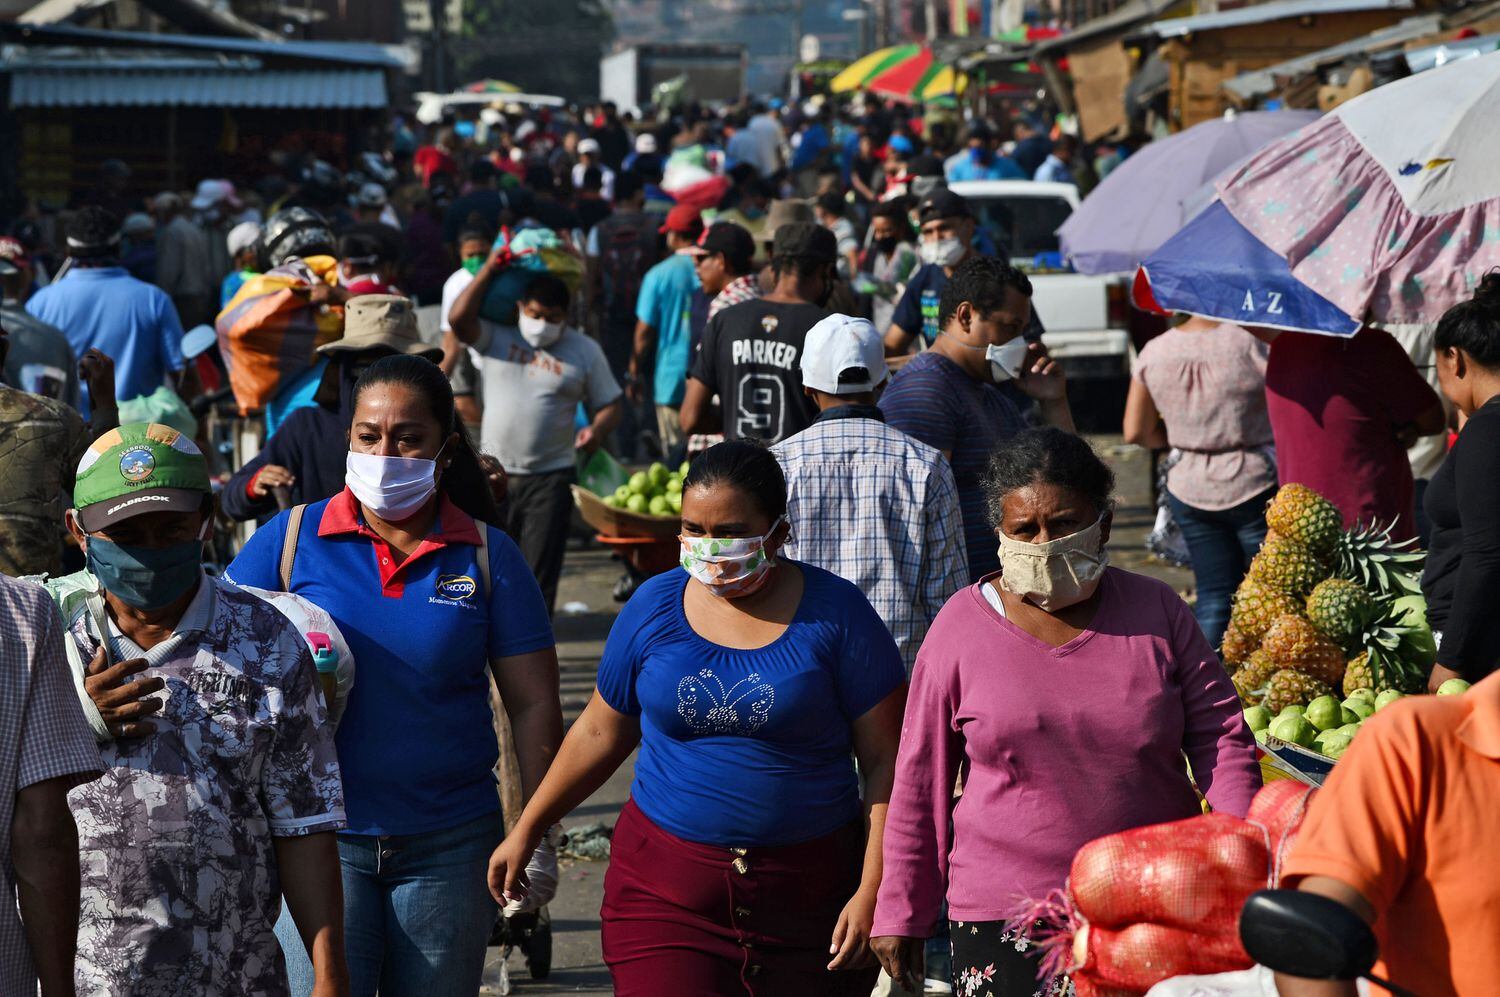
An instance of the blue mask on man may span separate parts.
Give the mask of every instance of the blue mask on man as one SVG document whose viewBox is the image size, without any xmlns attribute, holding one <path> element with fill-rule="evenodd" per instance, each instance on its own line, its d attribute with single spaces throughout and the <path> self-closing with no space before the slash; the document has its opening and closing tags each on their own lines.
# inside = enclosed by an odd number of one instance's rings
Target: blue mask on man
<svg viewBox="0 0 1500 997">
<path fill-rule="evenodd" d="M 122 545 L 90 535 L 86 545 L 87 568 L 98 580 L 103 589 L 133 608 L 149 611 L 170 605 L 189 591 L 202 572 L 202 540 L 196 539 L 159 548 Z"/>
</svg>

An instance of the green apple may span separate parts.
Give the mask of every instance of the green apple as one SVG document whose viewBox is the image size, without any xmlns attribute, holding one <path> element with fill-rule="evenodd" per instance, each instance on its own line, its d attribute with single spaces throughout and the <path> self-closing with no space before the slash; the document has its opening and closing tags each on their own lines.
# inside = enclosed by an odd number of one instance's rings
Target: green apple
<svg viewBox="0 0 1500 997">
<path fill-rule="evenodd" d="M 645 514 L 648 510 L 648 501 L 644 495 L 640 494 L 632 494 L 627 501 L 626 507 L 630 512 L 638 514 Z"/>
<path fill-rule="evenodd" d="M 1441 696 L 1456 695 L 1460 695 L 1470 690 L 1471 684 L 1465 680 L 1456 678 L 1447 680 L 1439 686 L 1436 694 Z"/>
<path fill-rule="evenodd" d="M 1375 702 L 1375 710 L 1378 712 L 1397 700 L 1404 698 L 1404 694 L 1398 690 L 1390 689 L 1379 693 Z"/>
<path fill-rule="evenodd" d="M 664 487 L 668 478 L 670 473 L 666 466 L 658 461 L 650 465 L 646 473 L 651 485 L 656 488 L 660 488 Z"/>
<path fill-rule="evenodd" d="M 1349 723 L 1355 723 L 1372 715 L 1374 711 L 1374 701 L 1372 696 L 1368 701 L 1364 697 L 1352 696 L 1343 702 L 1343 708 L 1355 714 L 1359 720 L 1345 721 Z"/>
<path fill-rule="evenodd" d="M 1258 705 L 1245 708 L 1244 715 L 1248 726 L 1254 732 L 1268 729 L 1273 719 L 1269 710 L 1263 706 Z"/>
<path fill-rule="evenodd" d="M 1369 703 L 1372 708 L 1376 698 L 1376 694 L 1375 690 L 1368 688 L 1361 688 L 1353 691 L 1345 702 L 1347 706 L 1350 699 L 1360 699 Z"/>
<path fill-rule="evenodd" d="M 644 496 L 650 489 L 650 480 L 646 472 L 637 472 L 632 474 L 627 484 L 630 494 Z"/>
<path fill-rule="evenodd" d="M 670 507 L 666 498 L 660 494 L 649 499 L 648 510 L 651 515 L 658 516 L 666 516 L 670 515 Z"/>
<path fill-rule="evenodd" d="M 1341 733 L 1330 731 L 1318 747 L 1319 752 L 1332 759 L 1337 759 L 1341 757 L 1352 742 L 1352 738 Z"/>
</svg>

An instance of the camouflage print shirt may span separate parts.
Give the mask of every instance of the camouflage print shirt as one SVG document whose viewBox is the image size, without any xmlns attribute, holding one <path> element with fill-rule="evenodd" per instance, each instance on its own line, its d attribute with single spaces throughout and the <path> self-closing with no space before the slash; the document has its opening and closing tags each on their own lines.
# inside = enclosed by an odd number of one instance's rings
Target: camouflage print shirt
<svg viewBox="0 0 1500 997">
<path fill-rule="evenodd" d="M 82 873 L 82 899 L 76 975 L 77 992 L 95 997 L 283 997 L 288 993 L 284 965 L 273 931 L 281 896 L 272 838 L 333 831 L 345 826 L 342 789 L 332 736 L 308 648 L 293 626 L 268 602 L 206 575 L 198 593 L 170 638 L 145 653 L 107 621 L 111 660 L 145 656 L 149 666 L 142 676 L 166 680 L 154 734 L 103 745 L 104 777 L 69 793 L 79 832 Z M 69 632 L 87 661 L 100 642 L 97 622 L 86 611 L 72 621 Z"/>
<path fill-rule="evenodd" d="M 54 575 L 59 569 L 64 513 L 72 487 L 76 465 L 88 441 L 81 416 L 66 404 L 0 384 L 0 573 L 15 576 L 49 573 Z"/>
</svg>

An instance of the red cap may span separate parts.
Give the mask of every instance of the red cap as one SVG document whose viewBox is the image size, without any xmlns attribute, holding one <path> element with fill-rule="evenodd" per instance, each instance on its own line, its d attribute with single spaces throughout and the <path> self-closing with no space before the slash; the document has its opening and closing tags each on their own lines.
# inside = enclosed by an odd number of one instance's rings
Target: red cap
<svg viewBox="0 0 1500 997">
<path fill-rule="evenodd" d="M 0 237 L 0 258 L 17 266 L 23 266 L 28 264 L 29 260 L 23 245 L 16 239 L 9 237 Z"/>
<path fill-rule="evenodd" d="M 665 222 L 658 231 L 662 234 L 673 232 L 697 237 L 702 226 L 701 215 L 701 209 L 687 205 L 677 205 L 672 208 L 666 217 Z"/>
</svg>

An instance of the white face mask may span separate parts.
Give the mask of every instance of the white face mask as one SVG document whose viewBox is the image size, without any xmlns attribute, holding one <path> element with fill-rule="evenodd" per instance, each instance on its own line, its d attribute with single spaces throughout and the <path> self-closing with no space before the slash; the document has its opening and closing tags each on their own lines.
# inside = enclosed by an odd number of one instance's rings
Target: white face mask
<svg viewBox="0 0 1500 997">
<path fill-rule="evenodd" d="M 435 494 L 437 488 L 436 459 L 394 457 L 350 451 L 346 459 L 346 484 L 364 508 L 387 521 L 398 522 L 411 516 Z"/>
<path fill-rule="evenodd" d="M 947 267 L 955 266 L 963 257 L 965 250 L 963 243 L 958 238 L 947 238 L 935 241 L 922 240 L 919 249 L 920 257 L 925 264 Z"/>
<path fill-rule="evenodd" d="M 1041 544 L 1023 542 L 1000 534 L 999 558 L 1001 567 L 1000 585 L 1014 594 L 1028 600 L 1050 613 L 1085 601 L 1094 594 L 1107 566 L 1108 558 L 1101 539 L 1103 516 L 1091 526 L 1074 534 Z"/>
<path fill-rule="evenodd" d="M 984 351 L 992 380 L 996 383 L 1003 383 L 1009 380 L 1019 380 L 1023 375 L 1029 345 L 1023 336 L 1018 336 L 1003 344 L 980 347 L 965 343 L 945 331 L 945 335 L 967 349 Z"/>
<path fill-rule="evenodd" d="M 518 329 L 523 339 L 535 349 L 542 349 L 551 346 L 561 338 L 565 327 L 564 323 L 554 323 L 522 313 L 518 319 Z"/>
</svg>

